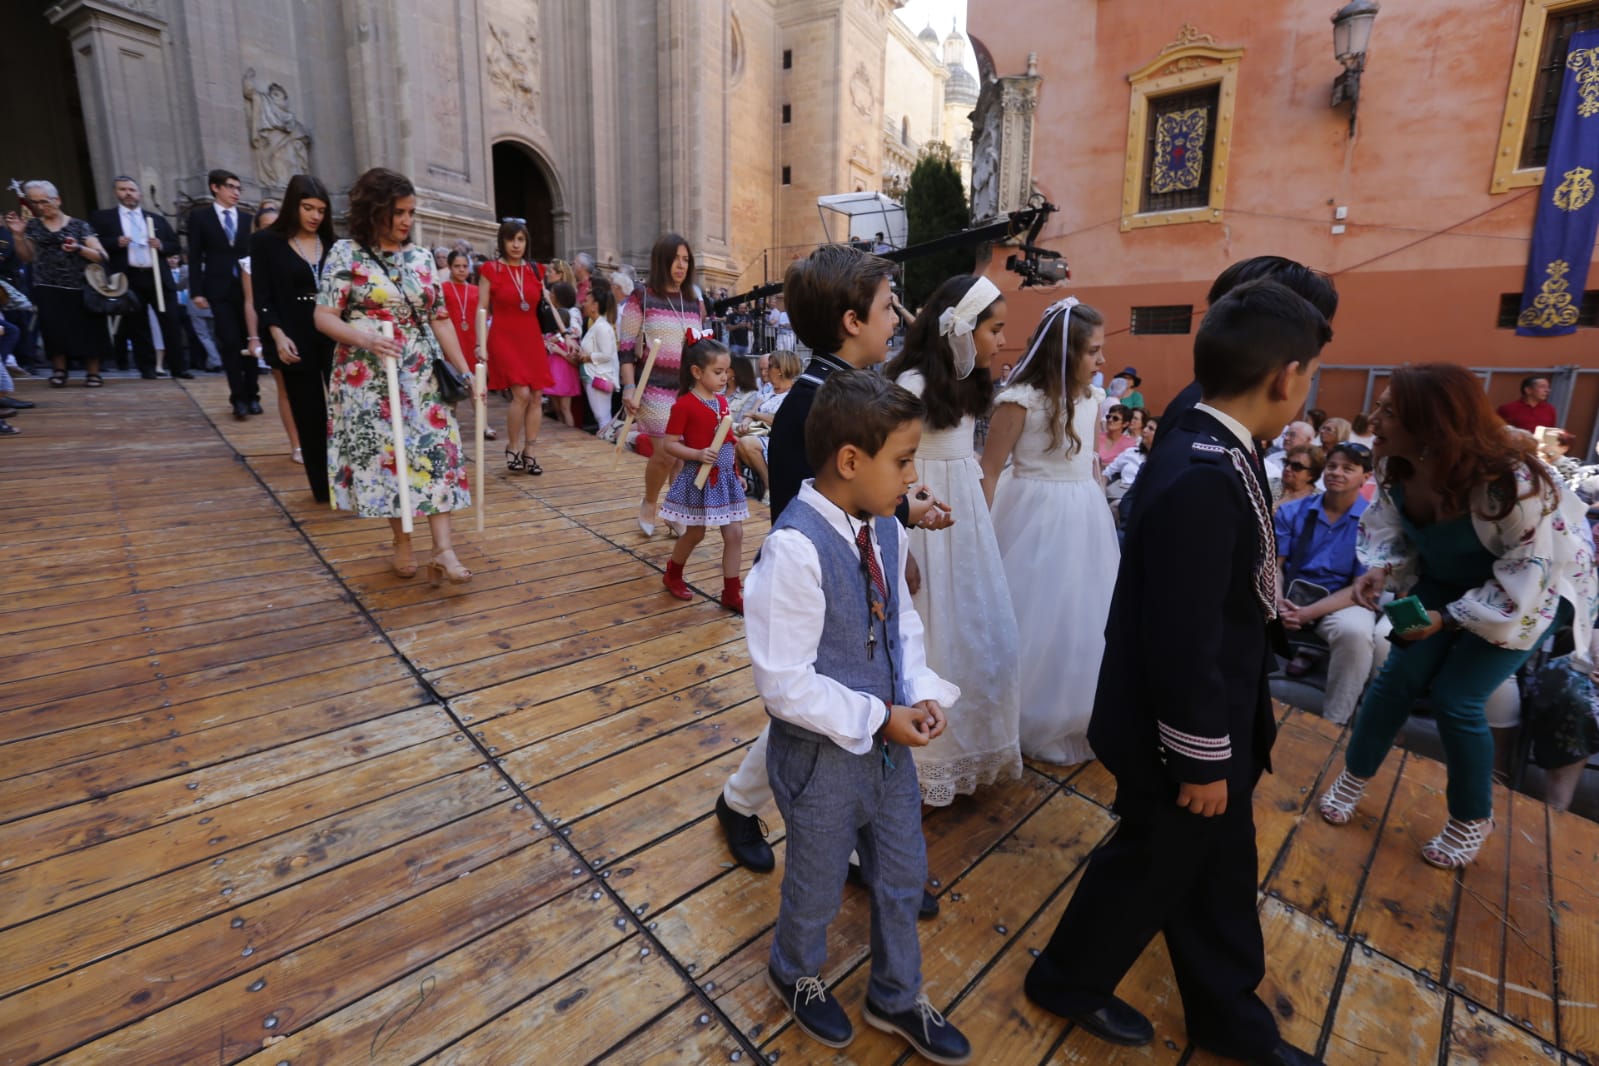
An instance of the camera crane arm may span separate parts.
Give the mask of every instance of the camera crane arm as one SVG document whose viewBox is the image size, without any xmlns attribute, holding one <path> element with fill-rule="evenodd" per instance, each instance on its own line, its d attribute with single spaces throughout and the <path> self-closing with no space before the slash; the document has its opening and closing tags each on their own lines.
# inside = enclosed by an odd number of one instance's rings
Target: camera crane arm
<svg viewBox="0 0 1599 1066">
<path fill-rule="evenodd" d="M 1069 275 L 1062 267 L 1060 276 L 1050 277 L 1048 269 L 1040 271 L 1043 261 L 1063 261 L 1061 253 L 1035 246 L 1037 239 L 1049 215 L 1057 211 L 1057 207 L 1036 193 L 1028 207 L 1011 212 L 1005 217 L 922 243 L 881 253 L 879 257 L 897 263 L 903 263 L 946 250 L 996 241 L 1010 241 L 1021 237 L 1021 255 L 1009 257 L 1006 268 L 1023 275 L 1023 286 L 1049 284 Z M 775 282 L 712 302 L 708 305 L 713 315 L 721 314 L 731 307 L 781 294 L 783 282 Z"/>
</svg>

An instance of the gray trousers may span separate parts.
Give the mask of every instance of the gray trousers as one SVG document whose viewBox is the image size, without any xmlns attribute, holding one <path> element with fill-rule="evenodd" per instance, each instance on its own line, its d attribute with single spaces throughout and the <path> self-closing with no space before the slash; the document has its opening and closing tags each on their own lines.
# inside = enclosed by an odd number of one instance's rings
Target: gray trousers
<svg viewBox="0 0 1599 1066">
<path fill-rule="evenodd" d="M 767 766 L 774 798 L 786 825 L 786 864 L 770 962 L 776 978 L 787 985 L 807 976 L 819 976 L 826 961 L 826 931 L 839 910 L 851 851 L 858 851 L 871 902 L 871 971 L 867 994 L 875 1005 L 891 1013 L 911 1009 L 923 986 L 917 916 L 927 875 L 926 849 L 921 824 L 921 800 L 913 758 L 905 747 L 877 745 L 865 755 L 851 755 L 829 739 L 774 720 L 768 741 Z"/>
</svg>

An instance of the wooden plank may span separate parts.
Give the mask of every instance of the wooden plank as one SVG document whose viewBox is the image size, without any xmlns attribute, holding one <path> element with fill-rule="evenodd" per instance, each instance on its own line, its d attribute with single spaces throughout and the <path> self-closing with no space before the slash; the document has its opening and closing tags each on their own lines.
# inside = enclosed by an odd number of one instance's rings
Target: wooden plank
<svg viewBox="0 0 1599 1066">
<path fill-rule="evenodd" d="M 1506 831 L 1510 845 L 1507 897 L 1503 1002 L 1501 1013 L 1514 1022 L 1528 1027 L 1546 1041 L 1555 1040 L 1555 1015 L 1554 932 L 1551 921 L 1548 836 L 1549 820 L 1546 805 L 1523 794 L 1512 794 Z"/>
<path fill-rule="evenodd" d="M 204 813 L 197 813 L 36 863 L 0 873 L 0 897 L 6 900 L 4 927 L 60 910 L 175 869 L 212 860 L 236 849 L 372 801 L 478 765 L 481 754 L 467 744 L 457 742 L 457 736 L 445 736 L 352 765 L 328 766 L 322 775 L 272 790 L 264 789 Z"/>
<path fill-rule="evenodd" d="M 1558 1060 L 1551 1045 L 1501 1018 L 1480 1009 L 1462 997 L 1451 996 L 1452 1013 L 1446 1062 L 1451 1066 L 1545 1066 Z"/>
<path fill-rule="evenodd" d="M 729 634 L 720 618 L 710 624 L 731 638 L 709 647 L 701 633 L 683 633 L 651 641 L 642 646 L 562 666 L 541 675 L 542 686 L 533 686 L 522 678 L 451 698 L 450 702 L 465 721 L 494 722 L 500 748 L 508 750 L 564 733 L 612 715 L 630 713 L 632 708 L 748 666 L 747 652 L 741 635 Z"/>
<path fill-rule="evenodd" d="M 1101 762 L 1094 760 L 1082 765 L 1078 771 L 1067 779 L 1068 787 L 1108 809 L 1114 802 L 1116 790 L 1115 779 Z"/>
<path fill-rule="evenodd" d="M 1297 824 L 1266 886 L 1269 893 L 1340 930 L 1346 930 L 1359 887 L 1370 864 L 1380 825 L 1402 760 L 1391 756 L 1373 777 L 1350 825 L 1336 827 L 1326 822 L 1314 808 L 1306 812 L 1312 790 L 1317 797 L 1344 767 L 1341 753 L 1329 757 L 1328 740 L 1302 726 L 1296 717 L 1282 728 L 1272 757 L 1276 763 L 1280 751 L 1283 767 L 1272 786 L 1273 795 L 1266 799 L 1268 818 L 1284 817 Z M 1316 782 L 1308 792 L 1288 782 L 1287 774 L 1309 774 L 1298 780 Z M 1320 783 L 1314 776 L 1317 770 L 1325 770 Z"/>
<path fill-rule="evenodd" d="M 1475 862 L 1462 871 L 1460 881 L 1461 889 L 1451 936 L 1452 948 L 1448 963 L 1449 988 L 1468 996 L 1496 1013 L 1503 1013 L 1504 954 L 1506 929 L 1509 848 L 1513 830 L 1509 800 L 1500 788 L 1495 807 L 1501 812 L 1499 829 L 1485 841 Z"/>
<path fill-rule="evenodd" d="M 1552 861 L 1553 917 L 1555 932 L 1556 987 L 1559 991 L 1558 1018 L 1562 1047 L 1569 1053 L 1599 1063 L 1599 939 L 1593 932 L 1599 925 L 1599 825 L 1566 812 L 1550 812 L 1549 840 Z"/>
<path fill-rule="evenodd" d="M 737 1062 L 742 1060 L 740 1045 L 714 1015 L 695 999 L 687 999 L 597 1061 L 630 1066 L 699 1066 L 711 1062 Z"/>
<path fill-rule="evenodd" d="M 297 887 L 273 892 L 227 914 L 227 899 L 202 921 L 85 966 L 68 975 L 26 989 L 0 1001 L 0 1031 L 26 1034 L 14 1051 L 25 1057 L 44 1057 L 136 1019 L 318 939 L 529 843 L 528 819 L 504 802 L 411 839 L 427 813 L 390 804 L 392 818 L 363 820 L 346 839 L 309 838 L 307 848 L 285 860 L 285 871 L 252 871 L 263 883 L 228 885 L 250 896 L 279 886 L 264 884 L 268 877 Z M 329 863 L 317 851 L 363 850 L 392 835 L 388 848 L 352 862 L 353 853 Z M 201 917 L 202 899 L 195 899 L 181 910 L 190 921 Z M 129 975 L 146 976 L 144 987 L 129 995 Z M 216 885 L 229 875 L 220 871 L 205 896 L 220 900 Z M 81 932 L 65 948 L 74 954 L 87 944 Z M 163 897 L 152 908 L 176 909 L 178 901 Z M 312 881 L 311 875 L 322 868 L 330 871 Z M 140 913 L 139 918 L 153 922 L 156 916 Z M 160 928 L 173 926 L 170 915 Z"/>
<path fill-rule="evenodd" d="M 1091 851 L 1114 824 L 1107 813 L 1080 796 L 1055 792 L 998 847 L 953 885 L 937 919 L 918 924 L 923 950 L 924 987 L 931 999 L 965 1030 L 969 1024 L 993 1014 L 1009 1016 L 1020 1008 L 1018 1003 L 996 1004 L 982 984 L 966 993 L 993 966 L 1020 966 L 1022 976 L 1033 958 L 1020 946 L 1029 939 L 1046 940 L 1054 928 L 1038 929 L 1035 921 L 1061 884 L 1076 877 Z M 906 1049 L 905 1041 L 861 1026 L 849 1053 L 852 1063 L 895 1063 Z M 779 1007 L 774 1017 L 782 1032 L 762 1047 L 768 1053 L 777 1052 L 781 1060 L 813 1057 L 821 1048 L 785 1020 Z M 860 963 L 833 989 L 853 1016 L 858 1017 L 869 975 L 869 963 Z M 990 1044 L 974 1041 L 977 1062 L 1004 1061 L 1005 1053 Z"/>
<path fill-rule="evenodd" d="M 1444 993 L 1430 981 L 1370 949 L 1359 948 L 1353 952 L 1342 987 L 1329 1043 L 1323 1058 L 1328 1066 L 1368 1066 L 1375 1062 L 1430 1063 L 1437 1060 L 1443 1033 Z"/>
<path fill-rule="evenodd" d="M 478 1029 L 529 997 L 539 1004 L 572 996 L 570 989 L 557 993 L 560 979 L 587 960 L 631 935 L 610 920 L 615 913 L 604 898 L 594 899 L 592 886 L 580 886 L 496 929 L 422 965 L 320 1021 L 291 1029 L 289 1037 L 270 1048 L 273 1059 L 298 1063 L 328 1063 L 350 1061 L 413 1062 Z M 618 987 L 602 997 L 628 1003 Z M 632 936 L 627 952 L 636 956 L 638 940 Z"/>
<path fill-rule="evenodd" d="M 1327 737 L 1317 724 L 1325 725 L 1320 718 L 1292 711 L 1280 727 L 1271 755 L 1273 772 L 1260 778 L 1253 797 L 1260 882 L 1270 888 L 1271 873 L 1278 868 L 1285 846 L 1292 847 L 1295 836 L 1316 822 L 1327 828 L 1312 806 L 1321 789 L 1342 767 L 1342 754 L 1334 738 Z M 1379 813 L 1378 789 L 1374 786 L 1371 797 L 1363 806 Z M 1386 803 L 1386 791 L 1381 791 L 1381 802 Z M 1346 847 L 1354 847 L 1350 841 L 1343 842 Z"/>
<path fill-rule="evenodd" d="M 301 1059 L 309 1062 L 339 1062 L 371 1047 L 338 1023 L 312 1028 L 320 1020 L 364 997 L 430 966 L 435 960 L 549 901 L 573 885 L 565 865 L 546 861 L 547 847 L 535 843 L 363 920 L 114 1031 L 69 1055 L 63 1062 L 115 1062 L 122 1066 L 238 1061 L 284 1034 L 295 1033 L 293 1051 L 332 1044 L 328 1057 Z M 270 1031 L 262 1025 L 267 1016 L 278 1020 Z M 393 936 L 394 929 L 405 929 L 406 936 Z M 273 1045 L 280 1056 L 290 1049 Z"/>
<path fill-rule="evenodd" d="M 424 706 L 270 750 L 217 767 L 209 767 L 119 793 L 114 804 L 98 799 L 16 820 L 0 826 L 0 869 L 11 869 L 169 821 L 184 814 L 197 813 L 342 766 L 421 743 L 450 732 L 453 726 L 439 708 Z"/>
<path fill-rule="evenodd" d="M 741 753 L 766 724 L 767 717 L 759 700 L 752 700 L 731 709 L 637 744 L 622 747 L 615 754 L 575 771 L 536 786 L 532 793 L 540 804 L 541 813 L 568 823 L 627 797 L 646 792 L 660 782 L 735 749 Z M 540 776 L 541 753 L 532 748 L 505 756 L 503 765 L 519 782 Z"/>
<path fill-rule="evenodd" d="M 660 954 L 630 938 L 551 986 L 424 1061 L 442 1066 L 517 1066 L 527 1062 L 528 1049 L 537 1046 L 541 1060 L 556 1063 L 581 1063 L 598 1056 L 612 1045 L 614 1036 L 631 1033 L 641 1019 L 652 1019 L 683 999 L 690 989 Z"/>
<path fill-rule="evenodd" d="M 1339 971 L 1353 943 L 1315 917 L 1293 909 L 1277 900 L 1266 898 L 1261 905 L 1261 923 L 1266 949 L 1267 974 L 1257 993 L 1274 1012 L 1283 1038 L 1301 1049 L 1315 1050 L 1324 1026 L 1330 992 L 1338 985 Z"/>
<path fill-rule="evenodd" d="M 1444 816 L 1443 790 L 1447 774 L 1439 763 L 1406 754 L 1361 898 L 1351 922 L 1351 933 L 1364 938 L 1372 947 L 1436 978 L 1440 975 L 1454 906 L 1454 874 L 1428 866 L 1419 855 L 1420 846 L 1434 835 Z M 1388 761 L 1397 761 L 1401 756 L 1396 751 Z"/>
</svg>

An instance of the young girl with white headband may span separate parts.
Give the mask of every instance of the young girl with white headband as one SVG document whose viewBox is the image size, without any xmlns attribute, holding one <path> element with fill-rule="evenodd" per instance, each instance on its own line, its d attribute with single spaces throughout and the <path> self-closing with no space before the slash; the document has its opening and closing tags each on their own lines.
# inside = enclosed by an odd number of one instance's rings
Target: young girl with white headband
<svg viewBox="0 0 1599 1066">
<path fill-rule="evenodd" d="M 935 291 L 909 331 L 903 351 L 886 369 L 889 377 L 924 400 L 927 413 L 916 459 L 919 478 L 933 495 L 949 505 L 955 524 L 943 531 L 909 530 L 910 551 L 920 564 L 922 582 L 913 599 L 924 626 L 928 667 L 960 687 L 963 695 L 939 744 L 914 750 L 923 801 L 939 807 L 996 780 L 1019 776 L 1022 765 L 1017 730 L 1021 712 L 1016 621 L 983 491 L 983 475 L 974 452 L 975 419 L 987 413 L 994 393 L 989 364 L 1004 340 L 1006 304 L 998 288 L 986 277 L 963 275 L 948 279 Z"/>
<path fill-rule="evenodd" d="M 994 529 L 1020 631 L 1021 747 L 1026 756 L 1068 766 L 1094 757 L 1086 738 L 1105 641 L 1104 633 L 1120 557 L 1113 521 L 1098 483 L 1094 446 L 1103 392 L 1090 383 L 1103 363 L 1103 316 L 1070 297 L 1050 306 L 996 402 L 982 459 L 983 485 L 992 506 Z"/>
</svg>

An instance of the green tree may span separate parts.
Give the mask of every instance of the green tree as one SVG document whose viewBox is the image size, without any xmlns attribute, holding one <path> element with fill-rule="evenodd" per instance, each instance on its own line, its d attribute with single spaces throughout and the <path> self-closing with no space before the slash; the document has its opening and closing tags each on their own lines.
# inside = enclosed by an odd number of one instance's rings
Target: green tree
<svg viewBox="0 0 1599 1066">
<path fill-rule="evenodd" d="M 907 215 L 908 244 L 915 245 L 966 229 L 970 223 L 970 213 L 964 186 L 958 169 L 951 160 L 948 147 L 935 142 L 926 148 L 911 173 L 904 201 Z M 912 307 L 920 307 L 938 285 L 951 276 L 973 271 L 976 252 L 971 246 L 946 250 L 907 262 L 905 269 L 906 303 Z"/>
</svg>

